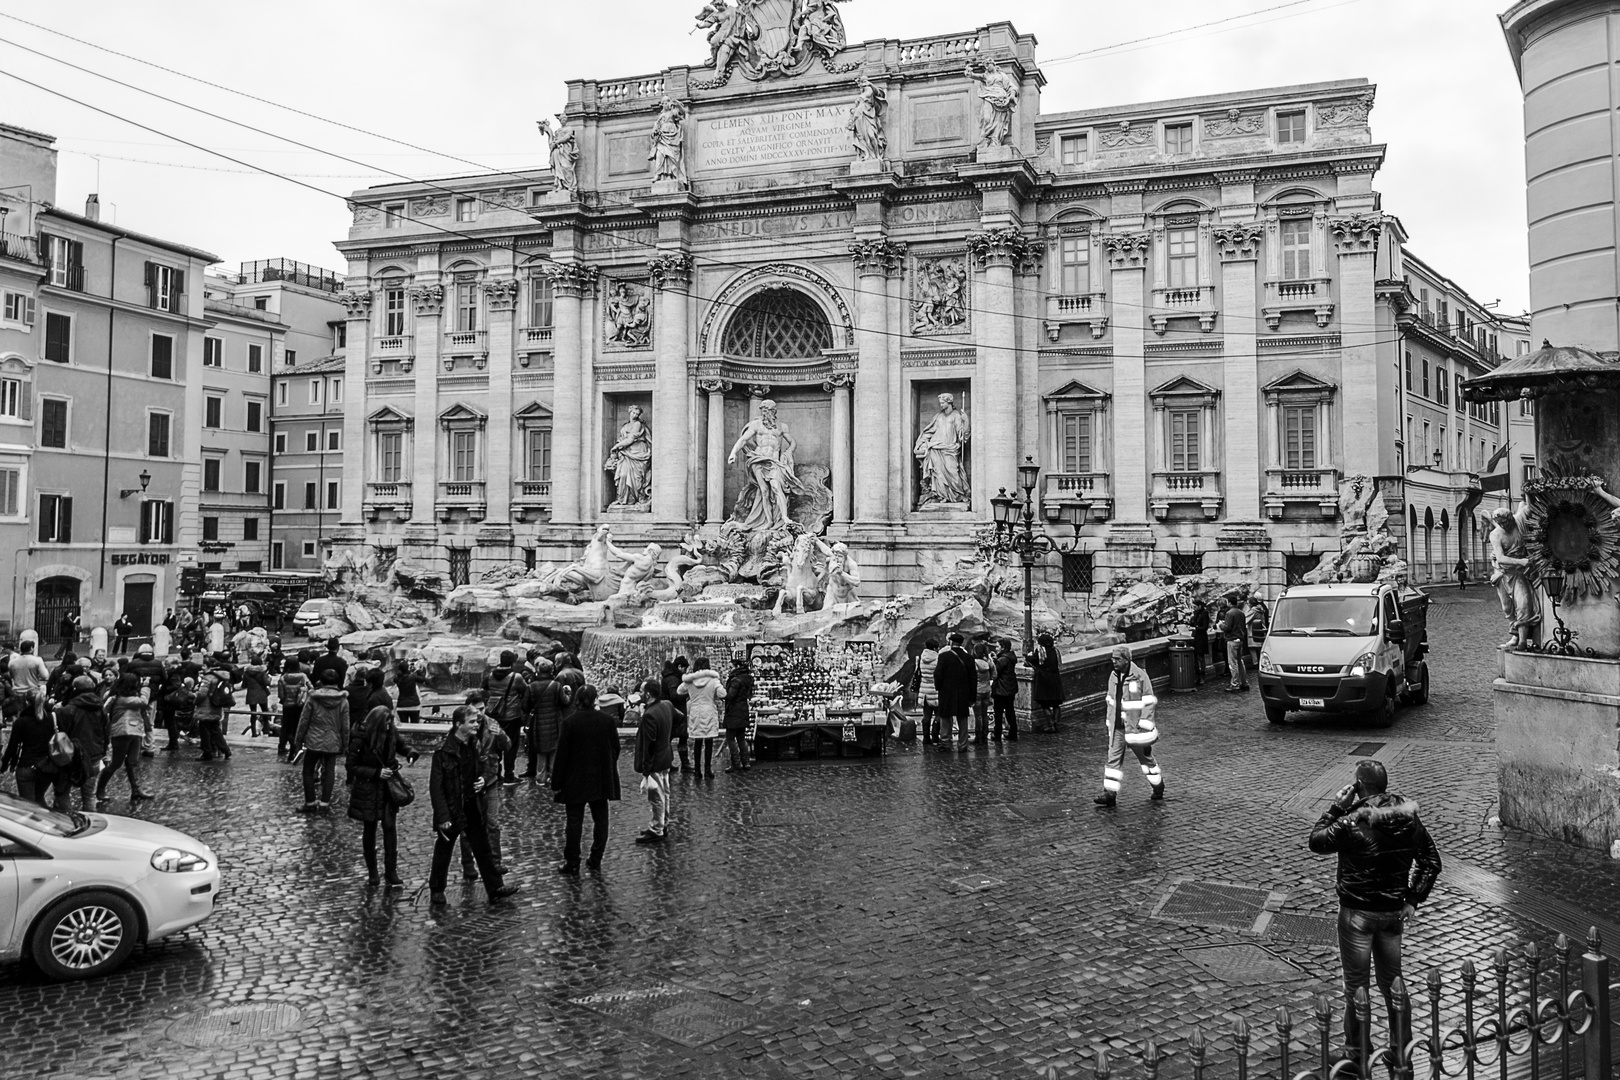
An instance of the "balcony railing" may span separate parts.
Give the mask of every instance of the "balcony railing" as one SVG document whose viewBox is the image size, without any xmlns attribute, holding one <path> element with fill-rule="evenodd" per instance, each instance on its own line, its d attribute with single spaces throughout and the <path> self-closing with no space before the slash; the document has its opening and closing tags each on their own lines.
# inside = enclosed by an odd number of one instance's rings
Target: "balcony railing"
<svg viewBox="0 0 1620 1080">
<path fill-rule="evenodd" d="M 65 266 L 60 267 L 52 265 L 48 268 L 45 284 L 78 292 L 83 292 L 85 288 L 84 279 L 84 268 L 82 264 L 70 263 Z"/>
<path fill-rule="evenodd" d="M 1100 292 L 1080 294 L 1052 294 L 1047 297 L 1046 328 L 1050 341 L 1057 342 L 1062 325 L 1070 324 L 1089 324 L 1092 338 L 1101 338 L 1106 331 L 1110 316 L 1106 295 Z"/>
<path fill-rule="evenodd" d="M 444 350 L 447 355 L 464 355 L 487 353 L 486 336 L 487 332 L 482 330 L 447 332 L 444 336 Z"/>
<path fill-rule="evenodd" d="M 1302 469 L 1270 468 L 1266 470 L 1265 510 L 1272 519 L 1282 518 L 1288 504 L 1313 504 L 1320 516 L 1328 520 L 1337 516 L 1340 472 L 1335 468 Z"/>
<path fill-rule="evenodd" d="M 551 498 L 551 491 L 552 485 L 550 480 L 540 481 L 520 480 L 515 482 L 515 495 L 519 500 L 549 504 Z"/>
<path fill-rule="evenodd" d="M 35 264 L 41 263 L 37 244 L 33 237 L 0 232 L 0 255 L 15 260 Z"/>
<path fill-rule="evenodd" d="M 384 360 L 401 359 L 414 356 L 414 335 L 392 335 L 371 338 L 371 352 L 373 357 Z"/>
<path fill-rule="evenodd" d="M 907 64 L 941 60 L 961 62 L 977 57 L 980 50 L 980 41 L 978 35 L 969 35 L 916 40 L 901 42 L 899 46 L 899 60 L 901 64 Z"/>
<path fill-rule="evenodd" d="M 1043 504 L 1049 506 L 1060 506 L 1077 503 L 1089 504 L 1090 516 L 1097 521 L 1107 520 L 1111 513 L 1111 495 L 1108 472 L 1052 472 L 1045 474 Z"/>
<path fill-rule="evenodd" d="M 367 502 L 409 502 L 411 495 L 411 482 L 370 482 L 367 486 Z"/>
<path fill-rule="evenodd" d="M 1331 319 L 1334 309 L 1331 279 L 1323 278 L 1266 281 L 1264 287 L 1263 315 L 1271 330 L 1279 329 L 1282 313 L 1290 311 L 1311 311 L 1319 327 L 1325 328 Z"/>
<path fill-rule="evenodd" d="M 528 327 L 521 330 L 521 343 L 525 345 L 549 345 L 553 339 L 553 326 L 541 326 L 539 327 Z"/>
<path fill-rule="evenodd" d="M 1167 331 L 1169 318 L 1196 317 L 1203 332 L 1209 332 L 1213 330 L 1216 317 L 1215 290 L 1212 285 L 1180 288 L 1157 288 L 1152 291 L 1152 310 L 1149 317 L 1155 332 L 1162 335 Z"/>
<path fill-rule="evenodd" d="M 481 481 L 440 481 L 439 490 L 440 501 L 462 504 L 467 503 L 480 503 L 484 501 L 485 484 Z"/>
<path fill-rule="evenodd" d="M 1153 473 L 1152 495 L 1150 501 L 1155 516 L 1162 520 L 1167 517 L 1172 506 L 1190 504 L 1199 505 L 1206 519 L 1212 520 L 1217 516 L 1222 498 L 1220 472 L 1216 470 L 1191 470 L 1187 471 L 1157 471 Z"/>
</svg>

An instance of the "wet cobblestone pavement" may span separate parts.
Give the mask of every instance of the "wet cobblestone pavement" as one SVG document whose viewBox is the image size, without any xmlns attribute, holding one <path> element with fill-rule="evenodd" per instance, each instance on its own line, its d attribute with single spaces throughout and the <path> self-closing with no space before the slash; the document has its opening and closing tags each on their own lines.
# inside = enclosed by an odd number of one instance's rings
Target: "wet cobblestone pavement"
<svg viewBox="0 0 1620 1080">
<path fill-rule="evenodd" d="M 1338 962 L 1330 925 L 1334 863 L 1305 849 L 1307 829 L 1365 742 L 1383 743 L 1394 786 L 1418 798 L 1448 870 L 1406 939 L 1407 970 L 1456 966 L 1533 938 L 1545 944 L 1572 919 L 1610 920 L 1620 911 L 1620 863 L 1490 827 L 1496 797 L 1490 690 L 1501 620 L 1483 590 L 1439 597 L 1431 618 L 1435 697 L 1386 731 L 1328 719 L 1269 728 L 1255 698 L 1207 691 L 1168 699 L 1160 709 L 1168 800 L 1149 804 L 1146 783 L 1129 773 L 1117 812 L 1095 812 L 1104 738 L 1097 722 L 1068 722 L 1063 733 L 946 756 L 901 749 L 882 762 L 761 765 L 745 776 L 677 780 L 672 842 L 651 851 L 631 844 L 644 815 L 636 799 L 618 805 L 602 871 L 573 880 L 550 873 L 562 843 L 562 809 L 533 786 L 506 790 L 503 825 L 518 903 L 493 909 L 453 871 L 449 907 L 436 912 L 411 894 L 425 879 L 432 841 L 424 799 L 401 815 L 406 894 L 366 890 L 357 825 L 342 816 L 304 818 L 297 772 L 261 750 L 242 749 L 228 766 L 158 760 L 146 770 L 158 798 L 139 813 L 204 838 L 220 853 L 227 891 L 211 922 L 135 955 L 125 969 L 92 984 L 53 986 L 21 966 L 0 967 L 0 1030 L 9 1033 L 0 1077 L 108 1077 L 1088 1077 L 1095 1045 L 1116 1047 L 1116 1069 L 1141 1075 L 1129 1055 L 1156 1034 L 1168 1076 L 1187 1076 L 1186 1032 L 1203 1022 L 1216 1058 L 1229 1050 L 1232 1014 L 1254 1024 L 1256 1048 L 1273 1047 L 1275 1006 L 1290 1005 L 1305 1037 L 1312 994 L 1333 990 Z M 1273 958 L 1233 972 L 1209 946 L 1261 943 Z M 1262 936 L 1250 932 L 1267 899 L 1275 910 Z M 634 793 L 627 748 L 622 760 L 626 795 Z"/>
</svg>

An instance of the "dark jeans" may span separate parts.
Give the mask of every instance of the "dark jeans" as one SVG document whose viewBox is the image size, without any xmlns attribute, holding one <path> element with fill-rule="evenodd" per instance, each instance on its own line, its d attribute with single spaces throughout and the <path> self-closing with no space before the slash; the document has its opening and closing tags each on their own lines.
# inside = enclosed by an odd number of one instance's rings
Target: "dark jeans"
<svg viewBox="0 0 1620 1080">
<path fill-rule="evenodd" d="M 976 695 L 973 705 L 975 722 L 974 737 L 975 742 L 987 742 L 989 728 L 990 696 L 987 692 Z"/>
<path fill-rule="evenodd" d="M 502 794 L 499 785 L 490 785 L 475 797 L 482 815 L 483 829 L 493 860 L 497 866 L 503 866 L 501 847 L 501 831 L 499 820 Z M 468 834 L 463 833 L 460 839 L 461 858 L 464 872 L 470 874 L 476 864 Z"/>
<path fill-rule="evenodd" d="M 1348 1053 L 1360 1053 L 1360 1019 L 1356 1012 L 1354 1001 L 1357 990 L 1368 989 L 1370 970 L 1375 960 L 1377 984 L 1384 998 L 1391 1032 L 1396 1029 L 1396 1016 L 1391 1001 L 1391 985 L 1401 973 L 1401 937 L 1404 923 L 1401 912 L 1368 911 L 1341 907 L 1338 922 L 1338 931 L 1346 999 L 1344 1031 Z"/>
<path fill-rule="evenodd" d="M 114 654 L 122 654 L 127 652 L 129 637 L 120 635 L 115 638 L 113 650 Z"/>
<path fill-rule="evenodd" d="M 455 853 L 459 837 L 465 832 L 487 893 L 491 897 L 505 883 L 491 851 L 481 811 L 476 801 L 469 801 L 464 805 L 465 827 L 453 824 L 447 831 L 437 831 L 429 881 L 430 892 L 441 893 L 445 890 L 451 861 Z"/>
<path fill-rule="evenodd" d="M 732 768 L 745 769 L 750 767 L 749 761 L 748 742 L 745 730 L 734 730 L 726 732 L 726 745 L 730 748 L 732 755 Z"/>
<path fill-rule="evenodd" d="M 393 803 L 385 801 L 382 812 L 383 816 L 379 821 L 368 821 L 363 823 L 363 851 L 368 873 L 374 876 L 377 872 L 377 857 L 376 846 L 377 834 L 380 826 L 383 838 L 385 872 L 391 876 L 397 876 L 397 809 Z"/>
<path fill-rule="evenodd" d="M 128 780 L 132 795 L 140 792 L 137 771 L 142 740 L 142 736 L 136 735 L 114 736 L 110 741 L 111 756 L 108 764 L 102 769 L 96 787 L 97 799 L 104 797 L 108 782 L 122 766 Z"/>
<path fill-rule="evenodd" d="M 334 752 L 315 752 L 306 750 L 303 761 L 302 775 L 305 801 L 306 805 L 317 801 L 316 796 L 315 776 L 318 765 L 322 774 L 319 802 L 328 804 L 332 801 L 335 779 L 335 765 L 339 755 Z"/>
<path fill-rule="evenodd" d="M 291 753 L 293 749 L 293 742 L 301 717 L 303 707 L 301 703 L 283 704 L 281 726 L 277 750 L 279 754 Z"/>
<path fill-rule="evenodd" d="M 507 736 L 509 743 L 504 755 L 502 777 L 505 781 L 515 779 L 515 766 L 524 725 L 521 719 L 515 720 L 504 720 L 500 722 L 500 727 Z"/>
<path fill-rule="evenodd" d="M 603 799 L 584 803 L 566 803 L 566 824 L 564 862 L 571 866 L 578 866 L 580 861 L 584 814 L 588 804 L 593 821 L 593 839 L 589 860 L 591 864 L 599 864 L 607 843 L 609 827 L 608 800 Z"/>
<path fill-rule="evenodd" d="M 1196 660 L 1196 671 L 1195 676 L 1196 684 L 1202 684 L 1204 680 L 1206 667 L 1210 661 L 1209 637 L 1195 635 L 1193 644 Z"/>
<path fill-rule="evenodd" d="M 1017 741 L 1018 730 L 1015 706 L 1016 696 L 991 695 L 994 717 L 994 737 L 1001 738 L 1003 733 L 1003 724 L 1005 720 L 1007 738 L 1012 741 Z"/>
<path fill-rule="evenodd" d="M 228 758 L 232 755 L 225 740 L 223 726 L 224 720 L 223 716 L 217 719 L 205 719 L 198 722 L 203 757 L 211 758 L 215 757 Z"/>
<path fill-rule="evenodd" d="M 46 795 L 52 788 L 53 776 L 28 766 L 18 765 L 16 769 L 17 788 L 19 797 L 27 801 L 32 801 L 43 807 L 47 805 Z"/>
</svg>

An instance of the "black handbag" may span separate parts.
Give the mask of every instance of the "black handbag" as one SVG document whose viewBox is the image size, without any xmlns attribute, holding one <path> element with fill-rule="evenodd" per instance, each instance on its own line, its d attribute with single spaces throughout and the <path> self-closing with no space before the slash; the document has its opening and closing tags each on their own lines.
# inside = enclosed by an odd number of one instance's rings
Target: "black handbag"
<svg viewBox="0 0 1620 1080">
<path fill-rule="evenodd" d="M 415 795 L 414 788 L 408 780 L 396 770 L 385 782 L 386 795 L 390 803 L 397 808 L 402 808 L 409 805 L 414 801 Z"/>
</svg>

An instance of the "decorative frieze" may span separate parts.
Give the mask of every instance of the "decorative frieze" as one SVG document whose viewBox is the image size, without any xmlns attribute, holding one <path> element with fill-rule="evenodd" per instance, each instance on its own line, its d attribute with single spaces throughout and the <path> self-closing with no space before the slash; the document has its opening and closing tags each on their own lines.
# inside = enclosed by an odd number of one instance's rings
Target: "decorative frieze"
<svg viewBox="0 0 1620 1080">
<path fill-rule="evenodd" d="M 654 256 L 647 261 L 648 279 L 654 289 L 662 289 L 666 287 L 679 289 L 688 285 L 692 279 L 693 261 L 691 254 L 684 252 L 666 252 Z"/>
<path fill-rule="evenodd" d="M 1213 239 L 1220 257 L 1227 261 L 1257 260 L 1263 235 L 1262 229 L 1256 225 L 1240 224 L 1227 226 L 1218 226 L 1213 229 Z"/>
<path fill-rule="evenodd" d="M 734 383 L 727 379 L 709 377 L 711 378 L 700 378 L 697 382 L 698 388 L 703 392 L 711 394 L 728 392 L 734 388 Z"/>
<path fill-rule="evenodd" d="M 412 218 L 421 218 L 447 215 L 449 211 L 448 196 L 436 195 L 413 200 L 409 203 Z"/>
<path fill-rule="evenodd" d="M 966 237 L 967 250 L 977 266 L 981 269 L 994 265 L 1018 264 L 1029 256 L 1031 245 L 1021 230 L 1013 227 L 1006 227 L 971 234 Z"/>
<path fill-rule="evenodd" d="M 339 299 L 345 309 L 348 319 L 367 319 L 372 301 L 372 294 L 367 291 L 360 291 L 350 290 L 340 294 Z"/>
<path fill-rule="evenodd" d="M 519 280 L 507 278 L 488 280 L 483 283 L 484 295 L 491 311 L 498 312 L 514 310 L 521 288 Z"/>
<path fill-rule="evenodd" d="M 1383 226 L 1384 218 L 1381 214 L 1365 214 L 1357 213 L 1347 217 L 1329 219 L 1328 226 L 1334 235 L 1336 247 L 1341 253 L 1371 251 L 1375 249 Z"/>
<path fill-rule="evenodd" d="M 409 290 L 414 310 L 418 316 L 435 317 L 441 313 L 444 300 L 444 289 L 442 285 L 434 284 L 413 287 Z"/>
<path fill-rule="evenodd" d="M 917 334 L 962 333 L 968 330 L 968 275 L 965 260 L 957 255 L 915 260 L 911 276 L 912 333 Z"/>
<path fill-rule="evenodd" d="M 1105 255 L 1111 266 L 1118 268 L 1141 267 L 1146 265 L 1150 237 L 1145 233 L 1103 233 L 1100 238 Z"/>
<path fill-rule="evenodd" d="M 826 392 L 830 393 L 839 388 L 847 389 L 852 388 L 855 382 L 855 372 L 835 372 L 821 382 L 822 389 Z"/>
<path fill-rule="evenodd" d="M 350 202 L 348 205 L 353 215 L 353 225 L 371 225 L 382 219 L 382 211 L 378 205 Z"/>
<path fill-rule="evenodd" d="M 1266 132 L 1266 116 L 1263 111 L 1243 112 L 1236 108 L 1229 108 L 1222 117 L 1206 117 L 1203 121 L 1203 133 L 1206 138 L 1228 138 L 1257 135 Z"/>
<path fill-rule="evenodd" d="M 860 275 L 875 275 L 896 276 L 902 271 L 906 245 L 879 238 L 857 239 L 848 246 L 853 257 L 856 271 Z"/>
<path fill-rule="evenodd" d="M 521 188 L 512 188 L 486 193 L 480 196 L 481 208 L 488 210 L 520 210 L 524 208 L 526 197 L 526 190 Z"/>
<path fill-rule="evenodd" d="M 1146 146 L 1153 140 L 1154 134 L 1153 125 L 1134 126 L 1129 120 L 1121 120 L 1117 126 L 1103 130 L 1098 139 L 1103 149 L 1126 149 Z"/>
<path fill-rule="evenodd" d="M 1374 103 L 1374 93 L 1369 91 L 1350 101 L 1340 101 L 1328 103 L 1318 103 L 1315 110 L 1316 116 L 1316 127 L 1321 128 L 1333 128 L 1366 123 Z"/>
<path fill-rule="evenodd" d="M 927 348 L 903 349 L 901 356 L 902 368 L 970 366 L 977 362 L 977 351 L 971 347 L 948 348 Z"/>
</svg>

